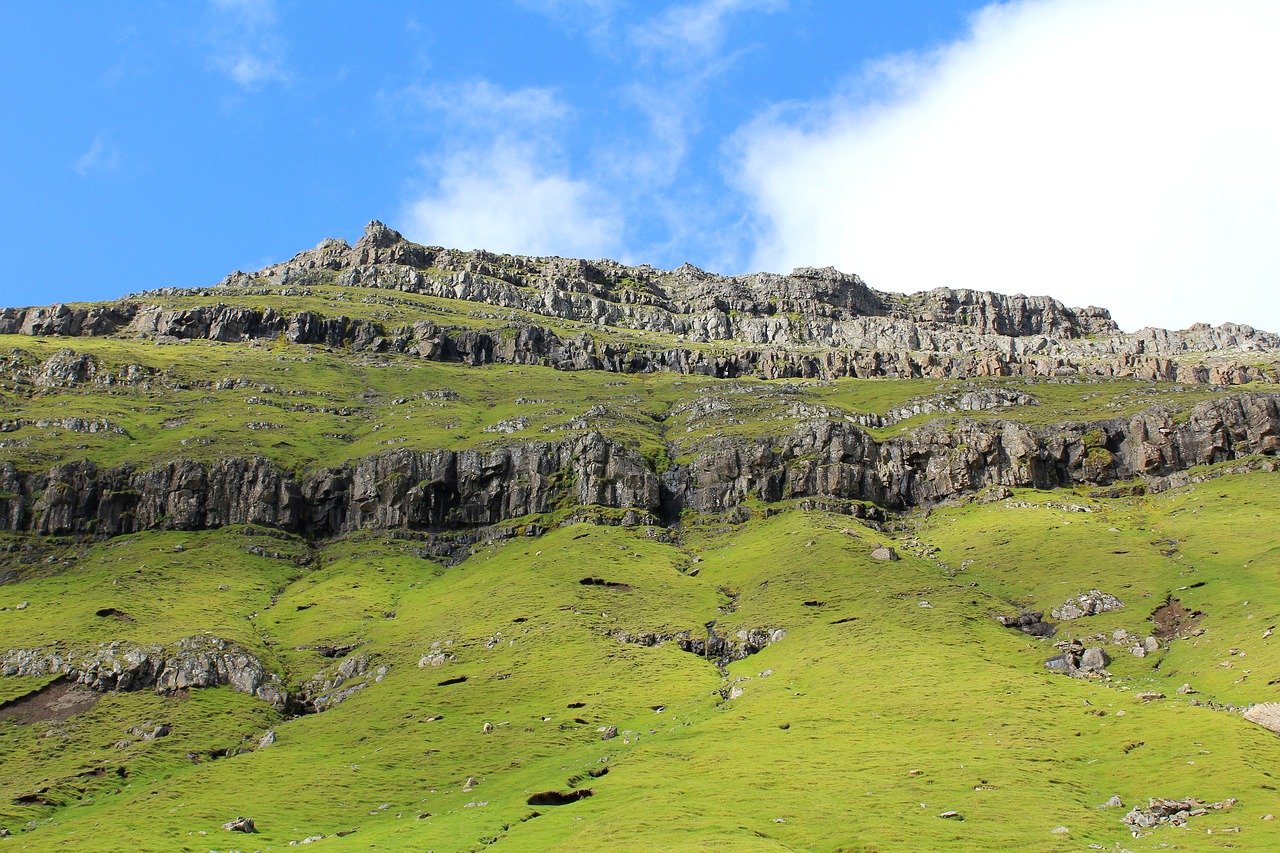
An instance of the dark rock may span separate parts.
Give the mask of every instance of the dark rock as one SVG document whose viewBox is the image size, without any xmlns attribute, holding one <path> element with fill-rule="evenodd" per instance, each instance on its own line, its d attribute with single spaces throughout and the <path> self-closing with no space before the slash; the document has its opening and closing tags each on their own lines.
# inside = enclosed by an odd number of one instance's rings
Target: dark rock
<svg viewBox="0 0 1280 853">
<path fill-rule="evenodd" d="M 331 671 L 318 673 L 303 686 L 296 701 L 316 712 L 320 712 L 331 709 L 372 684 L 381 681 L 387 671 L 386 667 L 371 669 L 372 658 L 367 655 L 353 655 L 346 658 Z"/>
<path fill-rule="evenodd" d="M 1053 624 L 1042 621 L 1043 611 L 1025 611 L 1014 617 L 999 615 L 995 617 L 998 622 L 1005 627 L 1017 630 L 1032 636 L 1045 637 L 1052 637 L 1056 629 Z"/>
<path fill-rule="evenodd" d="M 1045 662 L 1044 666 L 1052 671 L 1063 673 L 1073 677 L 1097 677 L 1107 675 L 1105 667 L 1111 662 L 1105 651 L 1099 647 L 1084 648 L 1079 641 L 1072 641 L 1057 644 L 1061 653 Z"/>
<path fill-rule="evenodd" d="M 590 789 L 577 789 L 566 792 L 554 791 L 547 791 L 534 794 L 527 799 L 528 805 L 566 805 L 594 795 L 594 791 Z"/>
</svg>

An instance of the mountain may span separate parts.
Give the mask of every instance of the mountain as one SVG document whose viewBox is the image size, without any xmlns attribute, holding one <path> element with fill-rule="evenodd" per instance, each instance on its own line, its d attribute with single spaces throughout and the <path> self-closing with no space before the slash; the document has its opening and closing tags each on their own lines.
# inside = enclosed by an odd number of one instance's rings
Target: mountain
<svg viewBox="0 0 1280 853">
<path fill-rule="evenodd" d="M 158 289 L 108 302 L 0 311 L 0 760 L 0 822 L 16 849 L 272 849 L 313 842 L 325 849 L 544 850 L 1080 850 L 1280 846 L 1273 769 L 1280 754 L 1280 649 L 1270 639 L 1280 616 L 1280 336 L 1239 325 L 1122 333 L 1102 308 L 1071 308 L 1053 299 L 945 289 L 912 295 L 884 293 L 832 268 L 743 276 L 421 247 L 375 221 L 355 245 L 329 239 L 285 262 L 202 289 Z"/>
</svg>

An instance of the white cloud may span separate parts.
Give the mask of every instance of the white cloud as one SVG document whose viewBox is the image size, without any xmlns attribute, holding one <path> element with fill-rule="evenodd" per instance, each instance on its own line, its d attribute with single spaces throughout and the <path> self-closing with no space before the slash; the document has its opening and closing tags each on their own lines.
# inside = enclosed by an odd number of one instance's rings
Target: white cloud
<svg viewBox="0 0 1280 853">
<path fill-rule="evenodd" d="M 784 8 L 787 0 L 699 0 L 699 2 L 673 6 L 633 31 L 633 39 L 640 48 L 658 51 L 683 60 L 697 59 L 716 53 L 722 45 L 728 20 L 734 14 L 751 11 L 775 12 Z"/>
<path fill-rule="evenodd" d="M 111 140 L 110 132 L 104 131 L 97 134 L 86 151 L 78 158 L 74 166 L 75 171 L 82 176 L 114 172 L 119 169 L 121 161 L 119 150 Z"/>
<path fill-rule="evenodd" d="M 541 133 L 551 124 L 567 118 L 571 112 L 552 89 L 536 87 L 507 89 L 484 79 L 460 83 L 410 87 L 400 97 L 411 106 L 429 111 L 434 117 L 443 116 L 451 125 L 471 131 Z"/>
<path fill-rule="evenodd" d="M 737 139 L 740 185 L 754 205 L 760 231 L 754 262 L 760 269 L 829 264 L 862 274 L 873 286 L 898 292 L 946 286 L 1053 295 L 1069 303 L 1108 306 L 1122 327 L 1234 321 L 1280 331 L 1280 112 L 1273 107 L 1280 70 L 1280 5 L 1266 0 L 1042 0 L 989 6 L 974 17 L 968 37 L 928 55 L 892 57 L 867 69 L 843 91 L 824 102 L 784 106 L 744 128 Z"/>
<path fill-rule="evenodd" d="M 601 257 L 617 251 L 620 224 L 607 199 L 588 183 L 548 167 L 533 146 L 508 141 L 499 142 L 479 152 L 458 152 L 445 159 L 436 188 L 409 206 L 403 231 L 416 242 L 467 249 L 480 248 L 503 253 L 576 257 Z"/>
<path fill-rule="evenodd" d="M 476 248 L 516 254 L 598 257 L 617 251 L 621 226 L 614 201 L 593 183 L 572 177 L 566 164 L 561 139 L 573 114 L 552 90 L 537 88 L 507 89 L 485 80 L 458 84 L 410 88 L 397 100 L 414 112 L 425 110 L 449 128 L 446 146 L 423 160 L 432 184 L 406 206 L 404 232 L 417 242 L 467 249 Z"/>
<path fill-rule="evenodd" d="M 288 77 L 284 62 L 285 44 L 276 27 L 277 17 L 274 0 L 211 0 L 214 18 L 209 37 L 212 47 L 212 61 L 214 66 L 243 88 L 253 91 L 263 83 L 285 81 Z"/>
</svg>

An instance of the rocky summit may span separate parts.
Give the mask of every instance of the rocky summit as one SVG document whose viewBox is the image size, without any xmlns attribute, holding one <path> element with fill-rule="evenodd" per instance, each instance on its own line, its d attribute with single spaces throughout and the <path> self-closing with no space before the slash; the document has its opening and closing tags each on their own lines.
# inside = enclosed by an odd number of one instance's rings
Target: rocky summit
<svg viewBox="0 0 1280 853">
<path fill-rule="evenodd" d="M 33 850 L 281 849 L 314 842 L 329 850 L 1031 850 L 1280 849 L 1276 708 L 1280 693 L 1280 336 L 1242 325 L 1122 333 L 1102 307 L 1072 308 L 1054 299 L 941 288 L 912 295 L 883 292 L 832 268 L 740 276 L 421 246 L 375 221 L 355 245 L 330 239 L 286 262 L 196 289 L 161 288 L 107 302 L 0 310 L 0 843 Z"/>
</svg>

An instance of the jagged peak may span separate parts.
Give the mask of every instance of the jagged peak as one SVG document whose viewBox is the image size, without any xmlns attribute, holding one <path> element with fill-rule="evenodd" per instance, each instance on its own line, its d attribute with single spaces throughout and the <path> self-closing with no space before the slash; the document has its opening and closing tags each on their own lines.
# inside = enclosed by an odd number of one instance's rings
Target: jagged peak
<svg viewBox="0 0 1280 853">
<path fill-rule="evenodd" d="M 647 307 L 631 309 L 624 323 L 676 328 L 708 322 L 717 328 L 704 334 L 707 339 L 741 339 L 753 342 L 847 345 L 847 334 L 831 324 L 854 319 L 867 320 L 882 331 L 898 323 L 927 331 L 950 330 L 966 334 L 1018 337 L 1042 336 L 1054 339 L 1108 338 L 1124 334 L 1104 307 L 1072 307 L 1052 297 L 946 287 L 906 294 L 875 290 L 856 275 L 832 267 L 797 267 L 788 274 L 762 272 L 724 276 L 687 263 L 666 272 L 649 265 L 630 265 L 606 258 L 595 260 L 501 254 L 479 249 L 469 251 L 417 244 L 378 220 L 371 220 L 354 246 L 333 237 L 285 262 L 252 273 L 232 272 L 221 285 L 243 285 L 259 281 L 288 284 L 328 275 L 335 284 L 394 282 L 396 287 L 439 292 L 458 299 L 462 287 L 467 299 L 596 323 L 617 312 L 616 303 Z M 1179 334 L 1147 329 L 1129 335 L 1170 340 L 1181 335 L 1204 345 L 1278 349 L 1277 336 L 1230 323 L 1208 332 L 1200 325 Z M 770 323 L 783 314 L 792 319 L 785 332 L 745 328 L 753 322 Z M 629 316 L 636 311 L 670 314 L 668 318 Z M 733 316 L 728 324 L 711 315 Z"/>
<path fill-rule="evenodd" d="M 380 221 L 375 219 L 367 224 L 363 235 L 356 245 L 355 249 L 380 248 L 388 248 L 406 240 L 401 233 L 390 228 Z"/>
<path fill-rule="evenodd" d="M 795 267 L 790 274 L 792 278 L 812 279 L 842 283 L 865 284 L 857 274 L 840 271 L 833 266 L 829 266 L 819 268 L 815 267 Z"/>
</svg>

